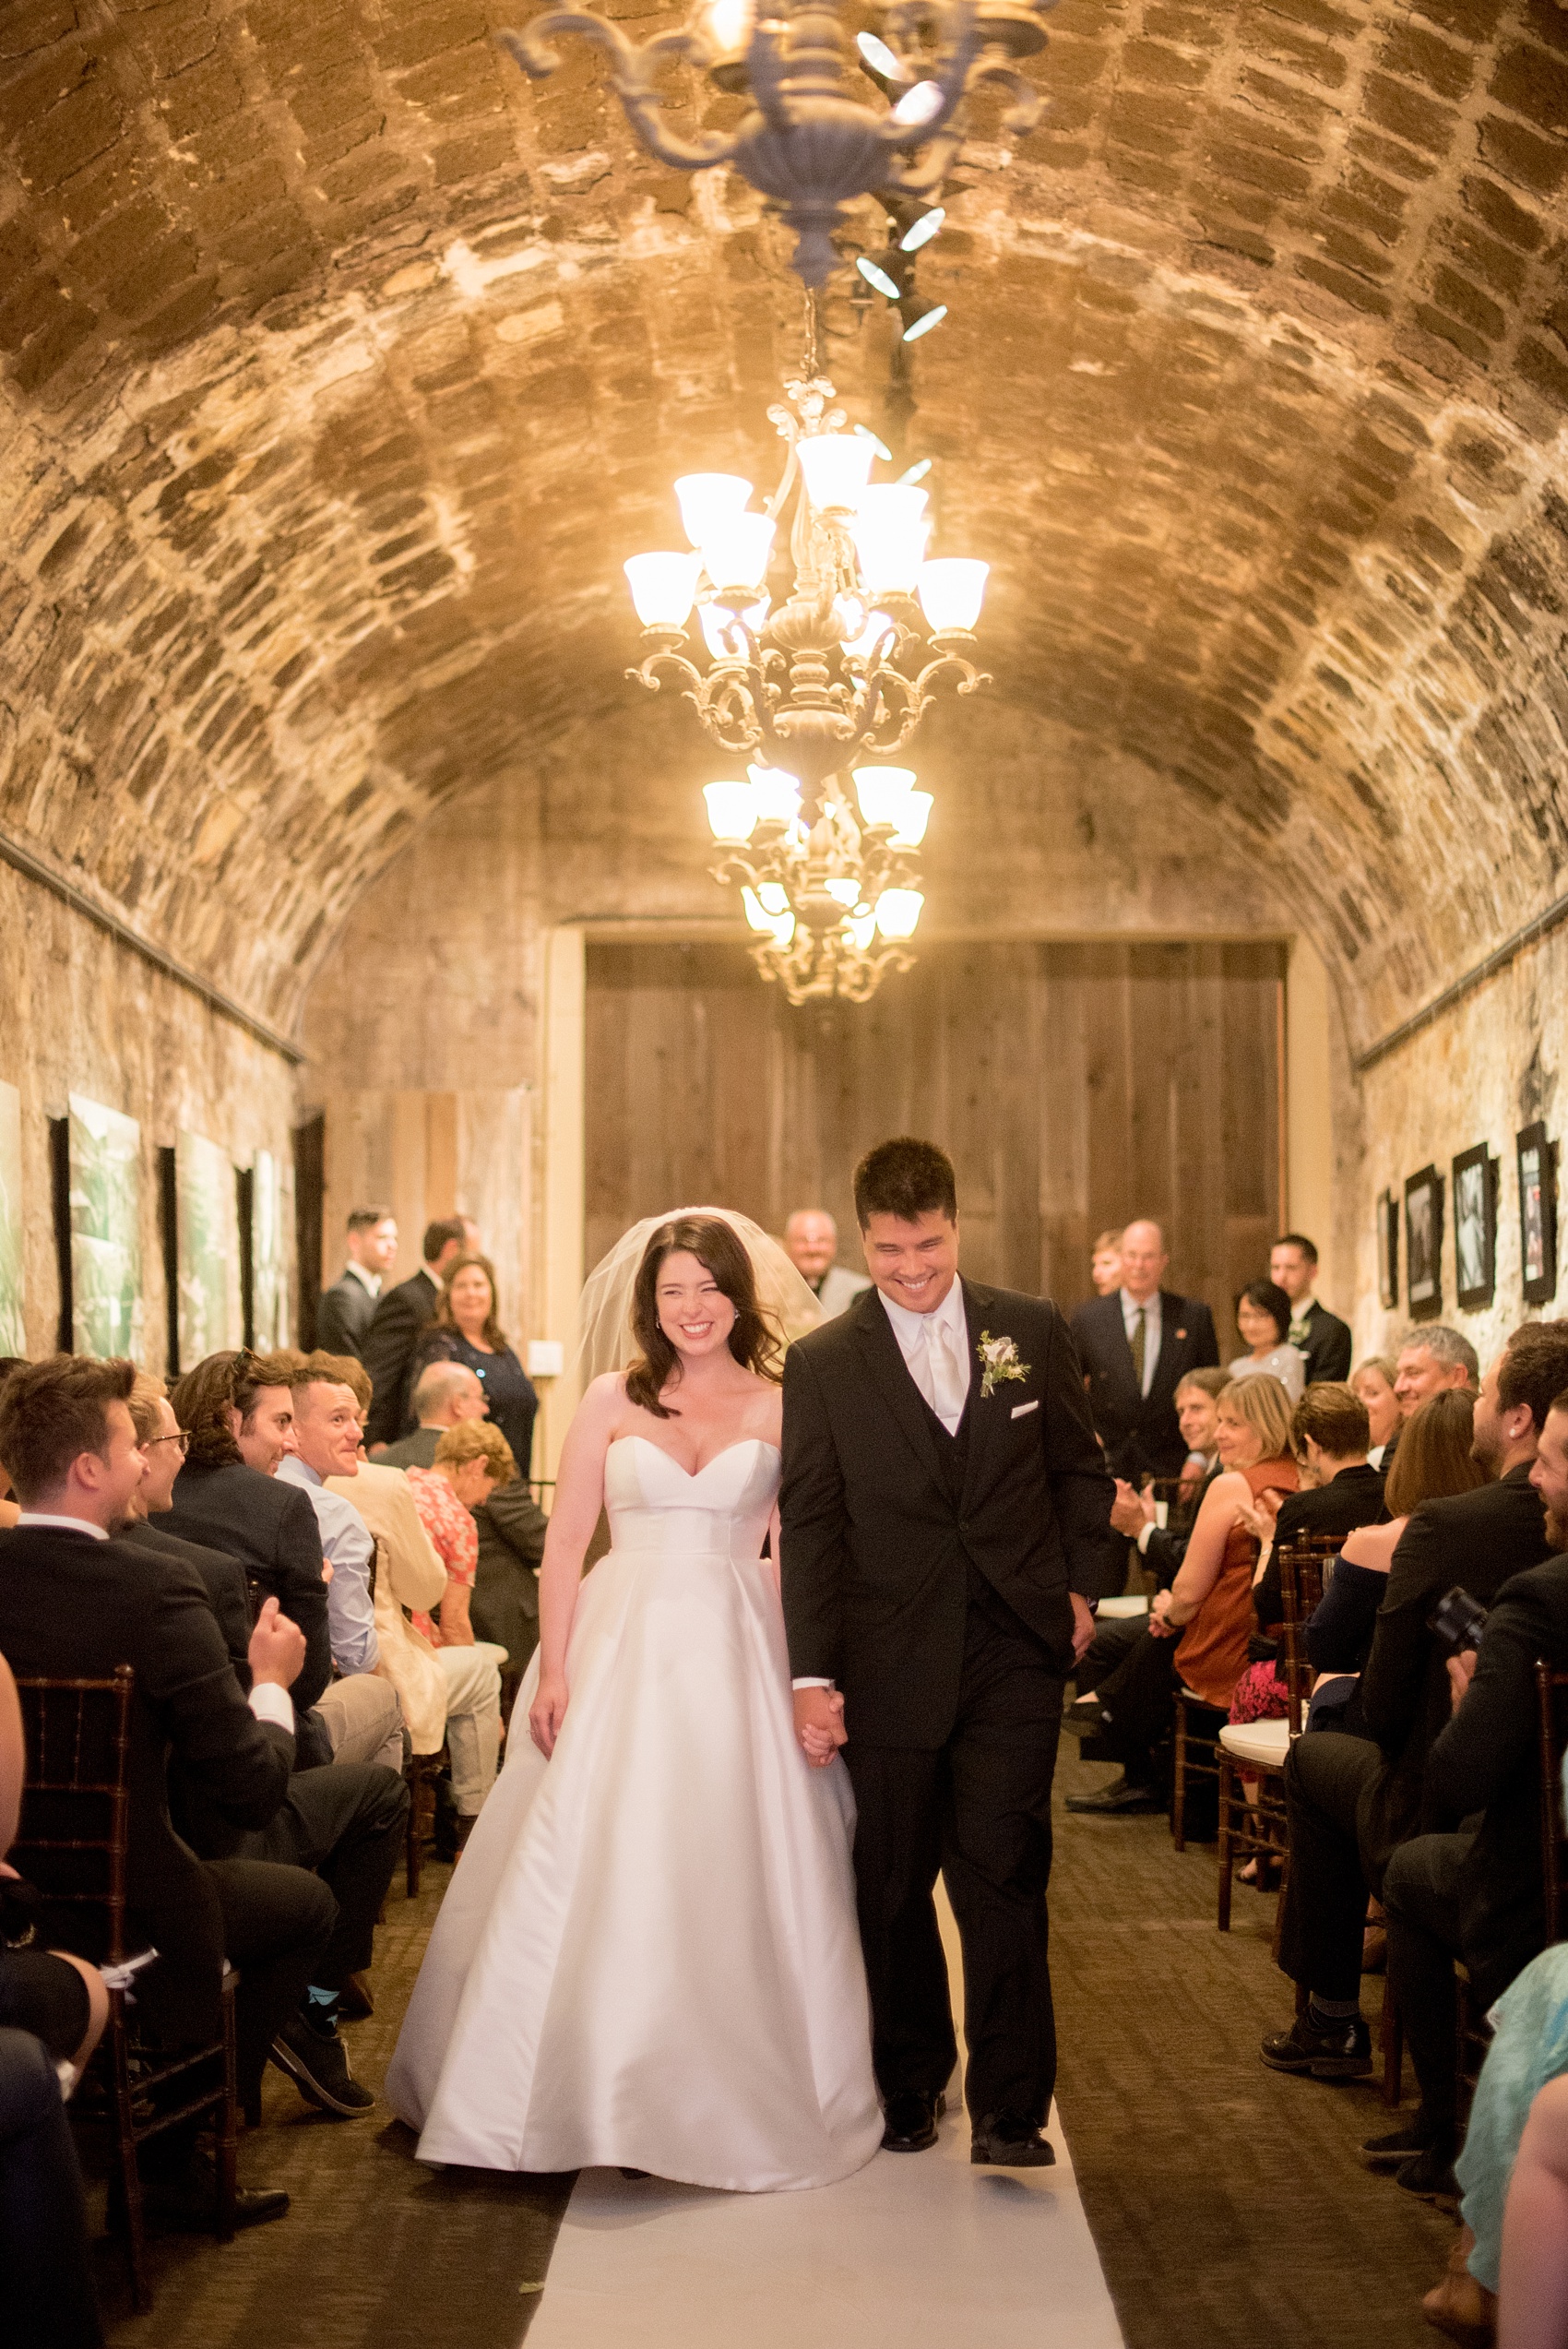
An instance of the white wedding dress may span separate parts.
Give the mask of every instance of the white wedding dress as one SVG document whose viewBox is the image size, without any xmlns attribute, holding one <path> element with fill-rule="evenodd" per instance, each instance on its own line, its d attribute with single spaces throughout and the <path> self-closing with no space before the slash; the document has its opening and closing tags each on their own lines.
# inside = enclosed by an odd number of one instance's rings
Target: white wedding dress
<svg viewBox="0 0 1568 2349">
<path fill-rule="evenodd" d="M 632 1436 L 609 1446 L 604 1490 L 614 1545 L 581 1585 L 568 1651 L 569 1707 L 549 1763 L 527 1734 L 538 1658 L 522 1683 L 503 1771 L 477 1822 L 439 1914 L 386 2084 L 395 2111 L 420 2132 L 421 2160 L 538 2173 L 617 2164 L 701 2187 L 759 2190 L 826 2185 L 860 2168 L 882 2135 L 850 1859 L 853 1804 L 842 1761 L 813 1771 L 794 1741 L 786 1642 L 771 1571 L 760 1553 L 779 1479 L 778 1449 L 756 1438 L 731 1445 L 694 1476 L 647 1437 Z"/>
</svg>

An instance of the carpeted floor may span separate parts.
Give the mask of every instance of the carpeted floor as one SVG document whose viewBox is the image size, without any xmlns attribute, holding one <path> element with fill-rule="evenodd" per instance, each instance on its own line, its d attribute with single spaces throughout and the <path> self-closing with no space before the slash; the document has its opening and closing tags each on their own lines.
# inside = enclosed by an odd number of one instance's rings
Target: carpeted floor
<svg viewBox="0 0 1568 2349">
<path fill-rule="evenodd" d="M 1267 2073 L 1256 2058 L 1258 2036 L 1289 2018 L 1291 1995 L 1268 1957 L 1273 1902 L 1239 1890 L 1234 1932 L 1215 1932 L 1213 1852 L 1173 1853 L 1162 1819 L 1087 1820 L 1061 1814 L 1052 1902 L 1053 1959 L 1063 2052 L 1060 2101 L 1085 2204 L 1130 2349 L 1409 2349 L 1432 2341 L 1416 2305 L 1445 2257 L 1451 2226 L 1356 2161 L 1357 2140 L 1388 2124 L 1371 2088 L 1326 2088 Z M 269 2074 L 264 2128 L 241 2152 L 244 2181 L 288 2187 L 295 2201 L 289 2218 L 221 2248 L 193 2239 L 154 2245 L 155 2306 L 147 2317 L 130 2317 L 114 2247 L 101 2246 L 101 2270 L 115 2349 L 516 2349 L 534 2306 L 571 2181 L 421 2170 L 408 2132 L 381 2115 L 340 2124 L 309 2114 L 288 2081 Z M 348 2031 L 356 2073 L 377 2088 L 447 1870 L 432 1866 L 419 1903 L 407 1904 L 395 1886 L 378 1946 L 376 2017 Z M 1058 1793 L 1104 1782 L 1066 1742 Z M 956 2331 L 955 2349 L 982 2349 Z"/>
</svg>

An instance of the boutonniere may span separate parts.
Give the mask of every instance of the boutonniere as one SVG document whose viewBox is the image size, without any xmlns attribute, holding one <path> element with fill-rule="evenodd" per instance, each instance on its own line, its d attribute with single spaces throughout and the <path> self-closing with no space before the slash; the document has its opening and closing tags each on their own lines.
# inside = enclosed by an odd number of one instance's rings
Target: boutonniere
<svg viewBox="0 0 1568 2349">
<path fill-rule="evenodd" d="M 1015 1341 L 1009 1336 L 993 1337 L 982 1330 L 976 1352 L 982 1367 L 981 1400 L 989 1398 L 998 1384 L 1006 1381 L 1022 1381 L 1029 1376 L 1030 1366 L 1020 1360 Z"/>
</svg>

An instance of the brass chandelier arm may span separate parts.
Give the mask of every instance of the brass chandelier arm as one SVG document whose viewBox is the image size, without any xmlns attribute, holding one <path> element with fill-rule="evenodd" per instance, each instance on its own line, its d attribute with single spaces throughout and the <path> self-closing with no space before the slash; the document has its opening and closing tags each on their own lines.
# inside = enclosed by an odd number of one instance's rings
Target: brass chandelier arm
<svg viewBox="0 0 1568 2349">
<path fill-rule="evenodd" d="M 943 37 L 929 68 L 920 78 L 934 83 L 941 93 L 941 105 L 920 124 L 900 124 L 891 115 L 880 123 L 877 135 L 885 147 L 901 153 L 940 138 L 968 94 L 970 72 L 980 47 L 976 0 L 950 0 L 941 15 Z"/>
<path fill-rule="evenodd" d="M 611 61 L 611 80 L 629 121 L 647 149 L 662 162 L 683 171 L 702 170 L 731 161 L 739 149 L 739 137 L 708 131 L 694 141 L 671 130 L 663 113 L 656 78 L 659 67 L 668 62 L 705 63 L 710 53 L 706 40 L 689 31 L 663 33 L 639 45 L 629 41 L 615 25 L 587 10 L 557 9 L 540 17 L 523 33 L 502 30 L 495 36 L 530 79 L 545 78 L 561 66 L 560 54 L 549 45 L 552 35 L 575 32 L 602 48 Z"/>
<path fill-rule="evenodd" d="M 1045 110 L 1045 100 L 1032 81 L 993 49 L 984 52 L 969 70 L 966 84 L 966 96 L 987 85 L 1010 93 L 1013 102 L 1001 117 L 1003 127 L 1021 136 L 1035 128 Z"/>
</svg>

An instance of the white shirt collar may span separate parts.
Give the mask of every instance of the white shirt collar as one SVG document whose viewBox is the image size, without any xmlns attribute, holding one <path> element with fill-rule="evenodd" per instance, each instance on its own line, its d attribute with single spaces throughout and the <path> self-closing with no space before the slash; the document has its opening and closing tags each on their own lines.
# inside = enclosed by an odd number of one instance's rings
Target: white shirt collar
<svg viewBox="0 0 1568 2349">
<path fill-rule="evenodd" d="M 274 1474 L 284 1481 L 316 1488 L 322 1487 L 325 1480 L 296 1453 L 287 1453 L 280 1458 Z"/>
<path fill-rule="evenodd" d="M 373 1299 L 378 1299 L 382 1286 L 382 1276 L 370 1271 L 356 1260 L 350 1258 L 345 1266 L 345 1273 L 355 1278 L 365 1289 Z"/>
<path fill-rule="evenodd" d="M 1305 1296 L 1291 1303 L 1290 1311 L 1291 1326 L 1297 1326 L 1303 1322 L 1314 1308 L 1317 1302 L 1314 1294 L 1310 1291 Z"/>
<path fill-rule="evenodd" d="M 956 1341 L 958 1359 L 968 1359 L 968 1330 L 961 1280 L 956 1276 L 944 1301 L 928 1314 L 918 1313 L 893 1301 L 884 1290 L 878 1292 L 902 1351 L 909 1359 L 924 1341 L 927 1325 L 939 1324 Z"/>
<path fill-rule="evenodd" d="M 1160 1322 L 1160 1292 L 1158 1287 L 1142 1306 L 1123 1288 L 1118 1292 L 1125 1327 L 1130 1334 L 1138 1312 L 1142 1309 L 1146 1318 L 1146 1331 L 1152 1331 Z"/>
<path fill-rule="evenodd" d="M 89 1520 L 63 1514 L 22 1509 L 17 1520 L 17 1528 L 53 1528 L 86 1533 L 95 1540 L 108 1540 L 110 1536 L 107 1530 Z"/>
</svg>

